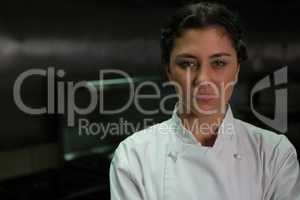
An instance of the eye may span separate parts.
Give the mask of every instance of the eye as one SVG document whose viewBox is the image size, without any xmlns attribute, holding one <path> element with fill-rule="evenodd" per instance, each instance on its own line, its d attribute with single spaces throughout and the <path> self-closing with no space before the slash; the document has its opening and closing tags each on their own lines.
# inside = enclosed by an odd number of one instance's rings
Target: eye
<svg viewBox="0 0 300 200">
<path fill-rule="evenodd" d="M 213 61 L 212 62 L 213 67 L 218 68 L 222 68 L 226 66 L 227 64 L 227 62 L 223 60 L 219 59 L 217 59 Z"/>
<path fill-rule="evenodd" d="M 198 62 L 194 59 L 178 59 L 177 61 L 176 59 L 176 64 L 182 68 L 184 69 L 189 68 L 196 67 L 198 66 Z"/>
</svg>

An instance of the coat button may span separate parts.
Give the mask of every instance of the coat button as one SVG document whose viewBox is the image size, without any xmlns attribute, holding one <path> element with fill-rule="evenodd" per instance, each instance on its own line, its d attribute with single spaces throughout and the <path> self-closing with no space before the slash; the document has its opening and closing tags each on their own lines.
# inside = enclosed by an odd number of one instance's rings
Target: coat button
<svg viewBox="0 0 300 200">
<path fill-rule="evenodd" d="M 240 154 L 236 153 L 234 153 L 233 156 L 235 159 L 241 160 L 242 158 Z"/>
<path fill-rule="evenodd" d="M 167 155 L 175 162 L 177 161 L 178 153 L 179 152 L 171 152 Z"/>
</svg>

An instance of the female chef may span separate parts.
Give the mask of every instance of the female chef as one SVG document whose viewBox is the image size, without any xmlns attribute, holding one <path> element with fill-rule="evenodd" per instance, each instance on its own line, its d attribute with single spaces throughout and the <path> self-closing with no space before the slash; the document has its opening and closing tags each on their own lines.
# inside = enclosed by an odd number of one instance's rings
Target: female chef
<svg viewBox="0 0 300 200">
<path fill-rule="evenodd" d="M 192 200 L 300 200 L 300 181 L 299 166 L 295 149 L 286 136 L 271 132 L 234 118 L 229 103 L 234 85 L 237 81 L 241 63 L 247 59 L 247 50 L 243 38 L 243 34 L 236 15 L 223 5 L 212 3 L 197 3 L 180 8 L 163 29 L 161 36 L 162 59 L 164 63 L 169 80 L 174 83 L 177 93 L 180 98 L 174 109 L 172 117 L 168 120 L 138 132 L 130 136 L 121 143 L 115 152 L 110 169 L 111 200 L 181 200 L 185 199 Z"/>
</svg>

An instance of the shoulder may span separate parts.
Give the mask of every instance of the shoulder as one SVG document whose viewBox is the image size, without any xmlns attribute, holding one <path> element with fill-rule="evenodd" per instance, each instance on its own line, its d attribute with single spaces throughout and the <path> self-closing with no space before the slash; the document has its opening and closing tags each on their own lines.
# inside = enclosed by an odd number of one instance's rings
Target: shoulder
<svg viewBox="0 0 300 200">
<path fill-rule="evenodd" d="M 236 120 L 237 126 L 238 128 L 243 129 L 241 132 L 246 134 L 246 137 L 249 137 L 254 142 L 262 147 L 276 149 L 281 152 L 289 152 L 295 150 L 295 149 L 293 145 L 287 137 L 287 136 L 283 134 L 279 134 L 275 132 L 255 126 L 249 123 L 245 122 L 241 120 Z"/>
<path fill-rule="evenodd" d="M 157 124 L 156 124 L 142 130 L 136 132 L 129 136 L 124 140 L 120 143 L 123 145 L 130 146 L 137 146 L 135 147 L 141 146 L 150 145 L 148 144 L 156 143 L 161 140 L 162 140 L 172 133 L 172 124 L 171 119 L 170 119 Z"/>
<path fill-rule="evenodd" d="M 262 167 L 271 174 L 275 175 L 282 166 L 292 158 L 292 162 L 297 162 L 297 153 L 295 148 L 286 135 L 282 134 L 278 134 L 272 131 L 261 128 L 240 120 L 236 120 L 237 125 L 236 126 L 238 130 L 238 135 L 241 135 L 240 140 L 243 141 L 242 143 L 247 145 L 241 145 L 242 150 L 246 153 L 254 153 L 255 157 L 259 160 Z"/>
<path fill-rule="evenodd" d="M 237 119 L 238 127 L 243 130 L 241 135 L 249 142 L 250 140 L 250 145 L 241 145 L 244 150 L 247 146 L 251 146 L 251 150 L 246 152 L 254 152 L 254 157 L 253 162 L 258 162 L 255 169 L 261 171 L 263 176 L 263 190 L 265 199 L 270 199 L 273 197 L 276 199 L 299 199 L 300 179 L 299 163 L 296 150 L 292 143 L 290 141 L 287 136 L 280 134 L 264 129 L 258 127 L 242 121 L 238 120 Z"/>
<path fill-rule="evenodd" d="M 161 148 L 165 148 L 168 139 L 173 132 L 172 131 L 172 124 L 171 119 L 170 119 L 154 125 L 147 128 L 134 133 L 133 134 L 129 136 L 120 143 L 115 151 L 114 156 L 115 157 L 121 154 L 133 156 L 139 154 L 139 156 L 143 156 L 147 153 L 152 153 L 155 151 L 159 151 L 163 149 Z"/>
<path fill-rule="evenodd" d="M 146 171 L 150 171 L 143 168 L 156 168 L 158 160 L 163 160 L 165 155 L 164 152 L 166 151 L 168 142 L 172 132 L 170 128 L 171 124 L 170 119 L 161 123 L 154 125 L 143 130 L 137 132 L 129 136 L 119 144 L 114 153 L 112 161 L 111 166 L 120 170 L 125 171 L 131 175 L 136 181 L 140 181 L 142 174 Z"/>
</svg>

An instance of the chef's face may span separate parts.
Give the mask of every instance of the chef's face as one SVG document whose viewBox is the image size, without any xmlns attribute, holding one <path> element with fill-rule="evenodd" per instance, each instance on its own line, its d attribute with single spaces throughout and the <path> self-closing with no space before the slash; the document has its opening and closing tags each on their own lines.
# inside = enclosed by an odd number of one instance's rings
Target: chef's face
<svg viewBox="0 0 300 200">
<path fill-rule="evenodd" d="M 174 46 L 171 52 L 170 60 L 170 64 L 168 68 L 167 73 L 169 80 L 175 83 L 175 87 L 177 92 L 181 98 L 185 112 L 190 112 L 198 115 L 203 114 L 207 115 L 216 113 L 225 112 L 227 104 L 231 96 L 233 90 L 233 86 L 237 78 L 239 70 L 239 65 L 236 51 L 228 34 L 222 26 L 211 26 L 201 29 L 186 29 L 179 37 L 175 39 Z"/>
</svg>

